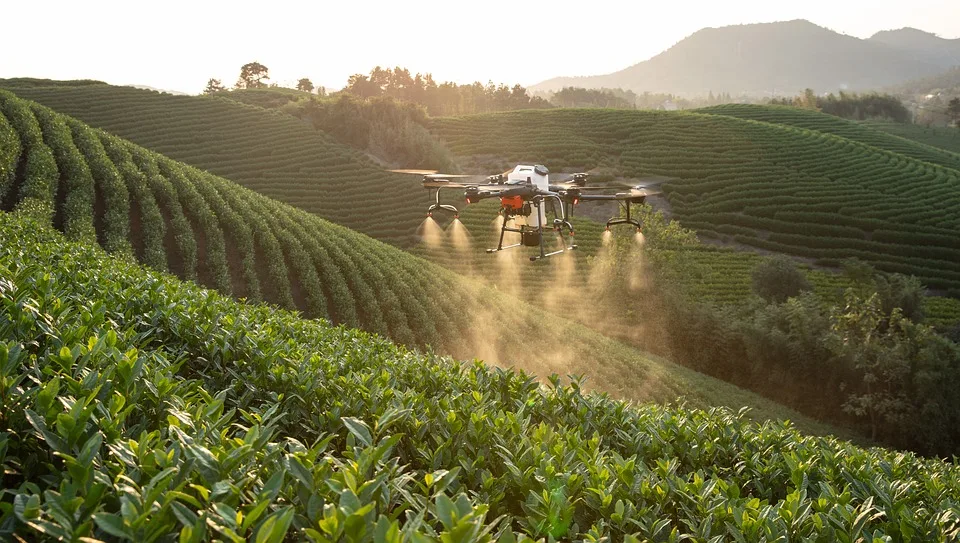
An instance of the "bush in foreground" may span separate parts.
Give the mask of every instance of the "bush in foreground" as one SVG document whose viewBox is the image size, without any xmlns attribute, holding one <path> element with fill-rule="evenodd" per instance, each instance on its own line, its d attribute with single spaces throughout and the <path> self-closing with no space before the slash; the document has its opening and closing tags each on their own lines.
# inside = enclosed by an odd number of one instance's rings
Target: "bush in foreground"
<svg viewBox="0 0 960 543">
<path fill-rule="evenodd" d="M 532 538 L 599 541 L 706 539 L 851 541 L 890 538 L 895 541 L 950 540 L 960 535 L 960 471 L 952 464 L 879 449 L 866 450 L 832 439 L 804 437 L 787 424 L 758 424 L 725 410 L 700 411 L 651 405 L 633 406 L 603 396 L 583 394 L 577 381 L 540 388 L 530 376 L 408 351 L 365 333 L 298 318 L 284 311 L 243 304 L 71 242 L 29 220 L 8 214 L 0 216 L 0 386 L 4 431 L 0 436 L 5 491 L 0 507 L 2 537 L 81 539 L 279 541 L 288 536 L 319 541 L 511 541 Z"/>
</svg>

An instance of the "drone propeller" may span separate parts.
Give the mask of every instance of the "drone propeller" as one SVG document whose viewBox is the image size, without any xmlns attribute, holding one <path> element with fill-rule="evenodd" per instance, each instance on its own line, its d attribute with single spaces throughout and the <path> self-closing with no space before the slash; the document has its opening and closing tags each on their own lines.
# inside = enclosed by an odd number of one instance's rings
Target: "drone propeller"
<svg viewBox="0 0 960 543">
<path fill-rule="evenodd" d="M 477 175 L 465 174 L 450 174 L 434 173 L 432 174 L 425 174 L 423 178 L 434 179 L 443 179 L 462 178 L 481 177 Z"/>
<path fill-rule="evenodd" d="M 441 173 L 436 170 L 401 169 L 386 170 L 393 173 L 420 175 L 430 179 L 448 179 L 457 178 L 480 177 L 476 175 L 464 174 L 451 174 Z"/>
<path fill-rule="evenodd" d="M 394 173 L 406 174 L 421 175 L 431 175 L 439 172 L 436 170 L 431 170 L 409 169 L 392 169 L 387 171 Z"/>
</svg>

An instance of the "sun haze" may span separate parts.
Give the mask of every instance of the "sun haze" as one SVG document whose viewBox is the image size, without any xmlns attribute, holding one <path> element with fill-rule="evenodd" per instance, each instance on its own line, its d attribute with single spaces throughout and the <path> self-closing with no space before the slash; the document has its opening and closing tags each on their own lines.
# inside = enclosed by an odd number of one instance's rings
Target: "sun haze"
<svg viewBox="0 0 960 543">
<path fill-rule="evenodd" d="M 530 85 L 554 76 L 600 74 L 622 69 L 659 53 L 700 28 L 803 18 L 842 33 L 864 38 L 880 30 L 911 26 L 949 38 L 960 37 L 960 3 L 953 0 L 918 0 L 906 11 L 899 2 L 814 0 L 800 3 L 753 1 L 736 2 L 634 3 L 600 0 L 574 7 L 562 2 L 493 0 L 467 4 L 432 0 L 417 2 L 298 2 L 278 4 L 255 4 L 175 0 L 137 4 L 115 0 L 97 0 L 89 2 L 47 1 L 13 2 L 3 8 L 8 21 L 3 34 L 5 58 L 0 59 L 0 77 L 93 78 L 116 84 L 139 84 L 197 94 L 211 76 L 232 85 L 242 64 L 255 60 L 269 67 L 272 80 L 284 84 L 305 76 L 333 90 L 343 87 L 351 74 L 368 72 L 373 66 L 406 66 L 413 72 L 432 73 L 438 81 L 472 82 L 478 80 Z"/>
</svg>

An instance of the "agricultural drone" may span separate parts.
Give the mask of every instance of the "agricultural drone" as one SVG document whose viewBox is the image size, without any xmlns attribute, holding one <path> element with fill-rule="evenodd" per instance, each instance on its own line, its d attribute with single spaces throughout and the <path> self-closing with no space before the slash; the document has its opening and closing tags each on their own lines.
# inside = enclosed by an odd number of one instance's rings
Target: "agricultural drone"
<svg viewBox="0 0 960 543">
<path fill-rule="evenodd" d="M 436 211 L 448 211 L 458 218 L 459 210 L 456 206 L 441 202 L 440 191 L 446 189 L 462 189 L 467 205 L 491 198 L 499 198 L 501 205 L 499 213 L 503 217 L 497 248 L 487 249 L 487 254 L 521 246 L 539 247 L 539 254 L 529 257 L 534 261 L 578 248 L 572 241 L 574 228 L 570 220 L 573 207 L 584 201 L 616 201 L 624 212 L 623 216 L 612 217 L 606 223 L 606 227 L 628 224 L 641 229 L 640 222 L 631 217 L 631 204 L 642 204 L 646 197 L 660 193 L 657 182 L 625 187 L 617 186 L 586 187 L 587 173 L 577 173 L 565 176 L 564 182 L 550 183 L 548 169 L 542 165 L 518 165 L 513 170 L 485 177 L 482 182 L 467 182 L 466 178 L 475 178 L 483 176 L 439 173 L 425 170 L 391 170 L 398 173 L 423 174 L 422 186 L 432 192 L 434 201 L 426 211 L 429 218 Z M 560 237 L 561 249 L 550 252 L 545 252 L 544 237 L 551 229 Z M 506 232 L 520 233 L 520 242 L 504 246 Z M 553 220 L 548 222 L 548 210 L 552 212 Z"/>
</svg>

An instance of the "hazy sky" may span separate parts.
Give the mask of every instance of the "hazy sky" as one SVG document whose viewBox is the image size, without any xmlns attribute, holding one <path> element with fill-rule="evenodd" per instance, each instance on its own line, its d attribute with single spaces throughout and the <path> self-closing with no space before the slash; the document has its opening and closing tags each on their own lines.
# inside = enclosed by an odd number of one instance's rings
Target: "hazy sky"
<svg viewBox="0 0 960 543">
<path fill-rule="evenodd" d="M 195 93 L 213 76 L 232 86 L 243 63 L 256 60 L 268 66 L 273 81 L 288 82 L 303 76 L 335 90 L 342 87 L 351 73 L 368 72 L 374 65 L 408 67 L 413 72 L 431 72 L 438 81 L 492 81 L 530 85 L 554 76 L 610 73 L 651 57 L 702 27 L 803 18 L 845 34 L 866 38 L 879 30 L 911 26 L 950 38 L 960 38 L 960 0 L 824 0 L 782 1 L 772 0 L 684 2 L 670 1 L 651 2 L 596 0 L 575 3 L 511 0 L 438 0 L 270 2 L 179 0 L 154 1 L 118 0 L 23 1 L 9 0 L 0 7 L 4 21 L 0 35 L 0 77 L 93 78 L 116 84 L 138 84 Z"/>
</svg>

